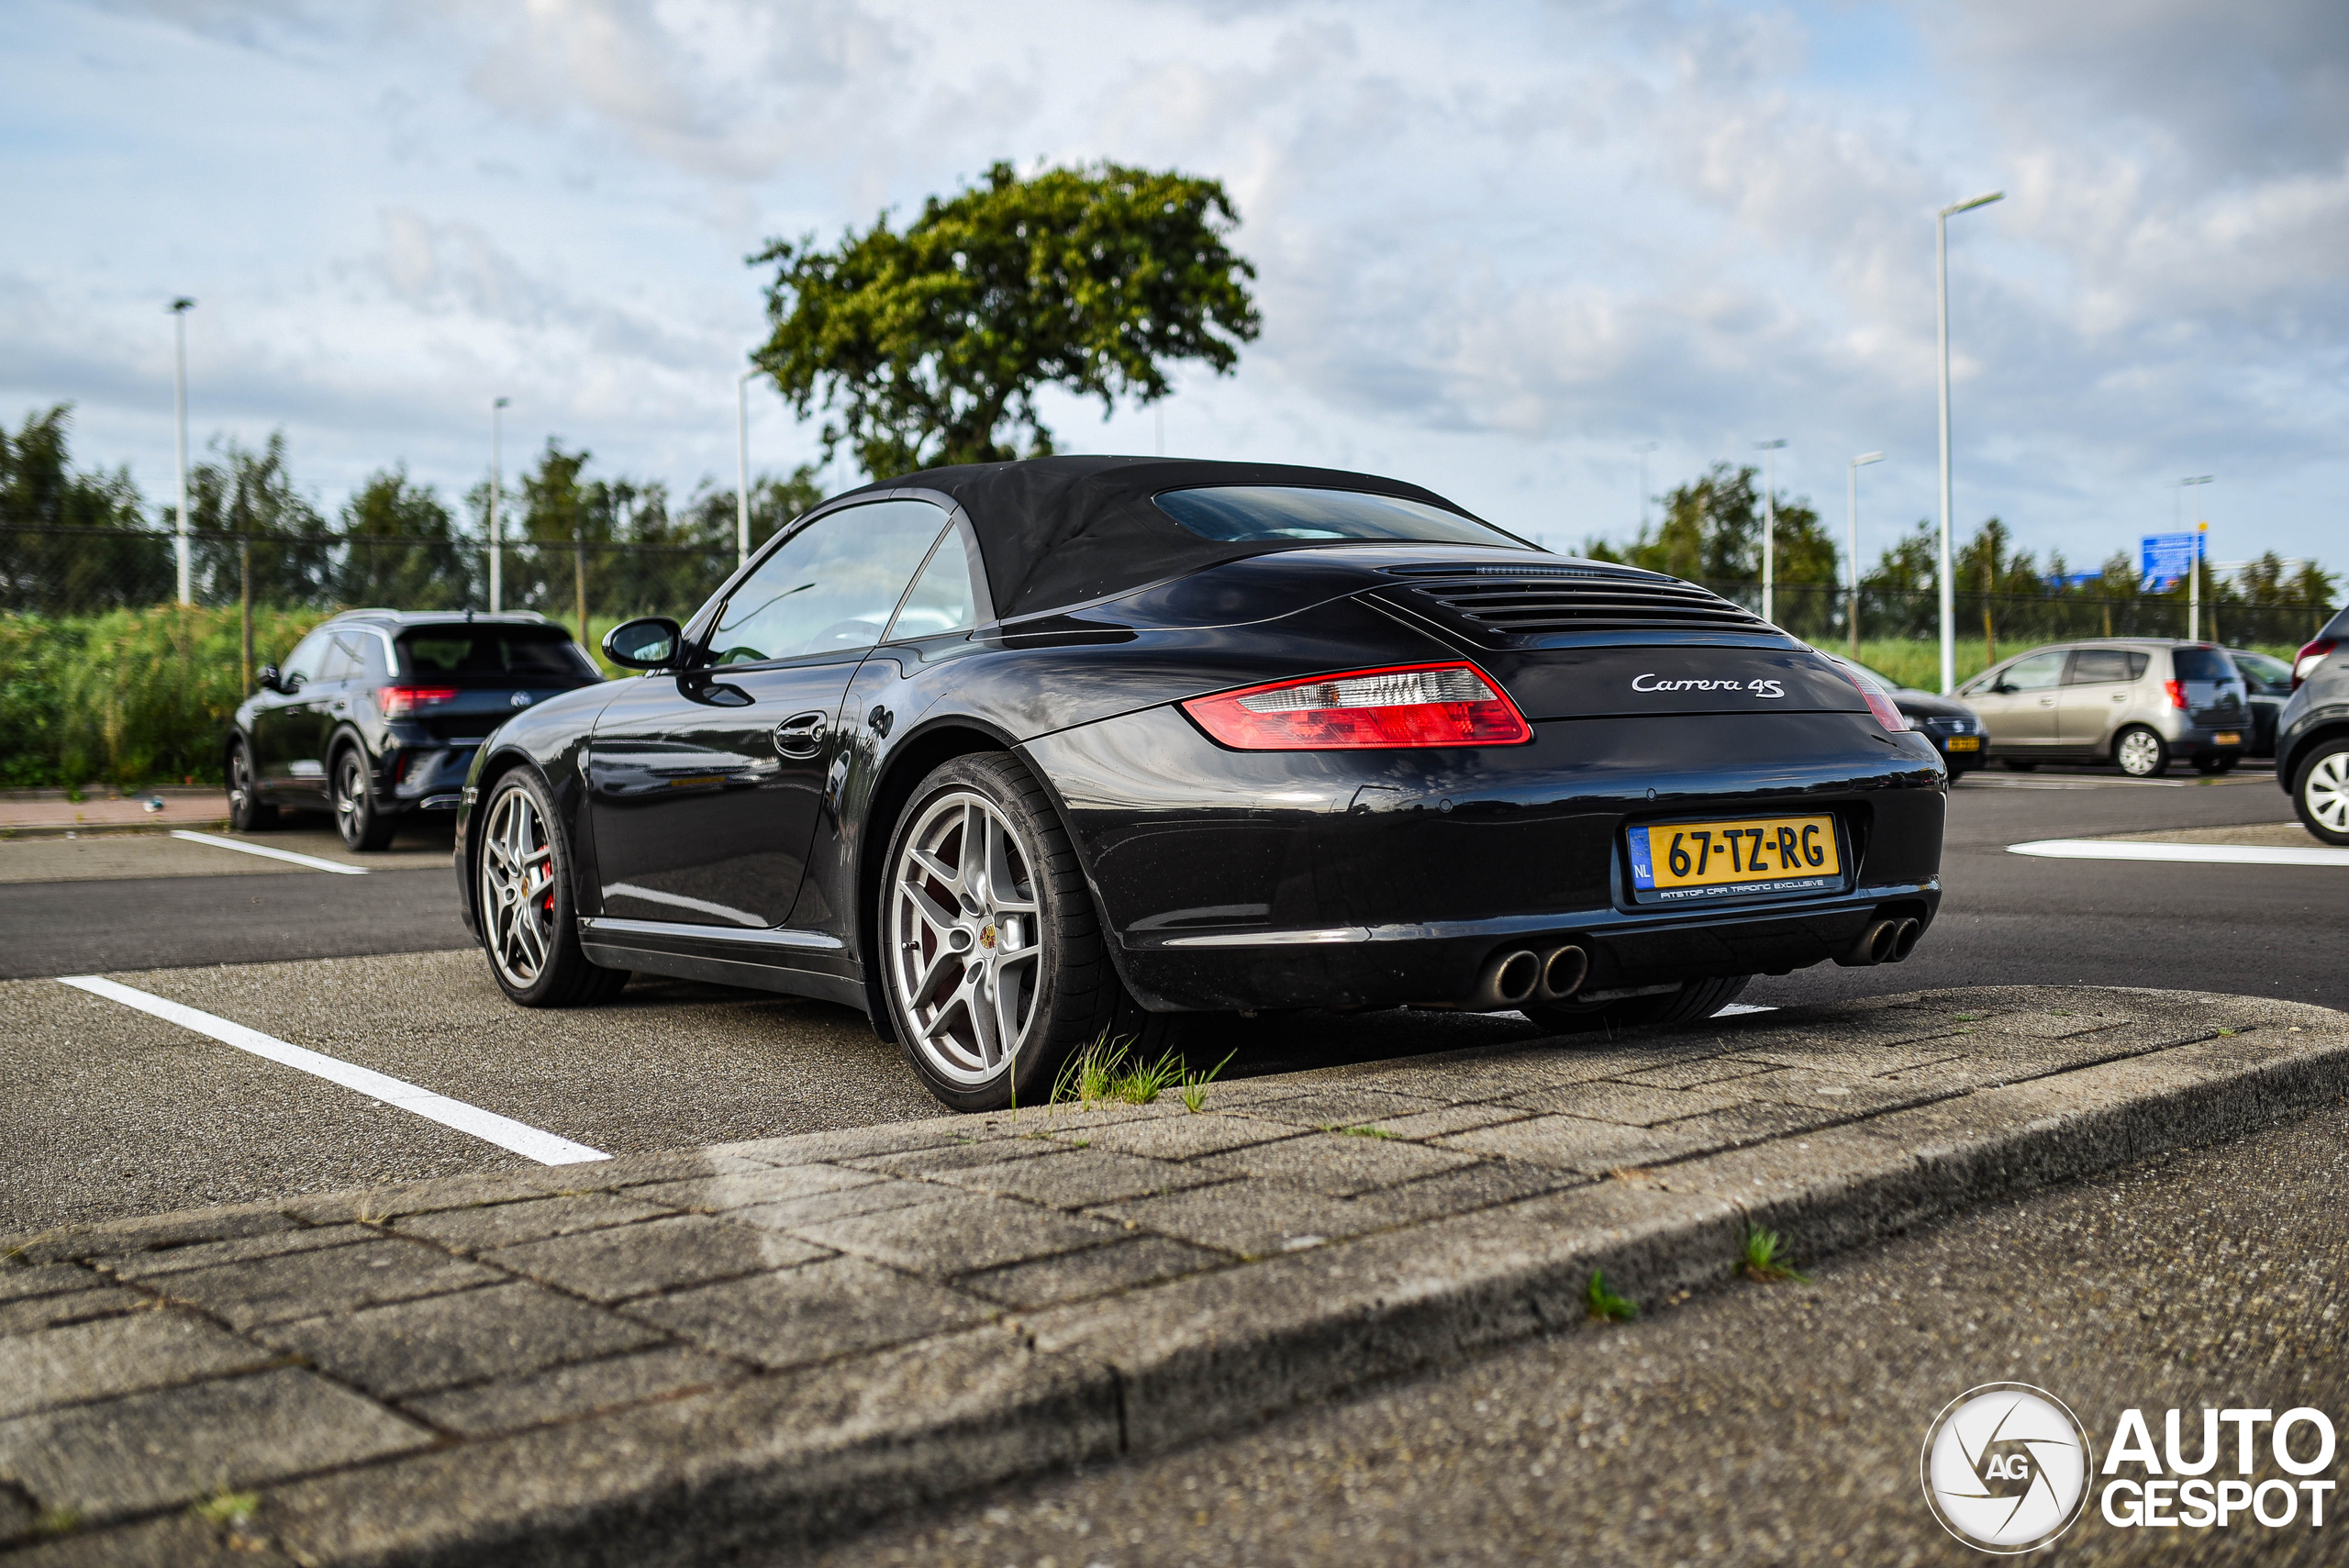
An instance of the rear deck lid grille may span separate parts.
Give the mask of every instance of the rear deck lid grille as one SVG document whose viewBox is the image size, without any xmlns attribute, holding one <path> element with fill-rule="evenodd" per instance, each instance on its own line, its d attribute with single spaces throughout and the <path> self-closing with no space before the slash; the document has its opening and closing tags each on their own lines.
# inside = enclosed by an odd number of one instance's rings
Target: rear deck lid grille
<svg viewBox="0 0 2349 1568">
<path fill-rule="evenodd" d="M 1638 568 L 1577 563 L 1559 566 L 1416 565 L 1388 568 L 1386 573 L 1403 581 L 1402 603 L 1488 637 L 1507 639 L 1563 633 L 1675 629 L 1756 632 L 1771 629 L 1761 617 L 1694 584 Z"/>
</svg>

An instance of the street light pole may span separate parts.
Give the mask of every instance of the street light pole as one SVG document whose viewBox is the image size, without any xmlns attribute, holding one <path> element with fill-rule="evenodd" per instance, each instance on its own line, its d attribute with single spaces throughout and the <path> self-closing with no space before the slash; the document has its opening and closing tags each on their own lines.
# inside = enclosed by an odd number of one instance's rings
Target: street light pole
<svg viewBox="0 0 2349 1568">
<path fill-rule="evenodd" d="M 750 517 L 748 490 L 747 440 L 747 387 L 749 381 L 760 373 L 755 366 L 738 374 L 738 482 L 737 499 L 738 567 L 747 563 L 750 543 Z"/>
<path fill-rule="evenodd" d="M 1639 509 L 1639 530 L 1641 536 L 1645 536 L 1648 525 L 1648 457 L 1659 448 L 1659 443 L 1649 441 L 1636 448 L 1640 461 Z"/>
<path fill-rule="evenodd" d="M 2189 561 L 2188 564 L 2189 608 L 2187 636 L 2188 640 L 2199 639 L 2199 585 L 2202 547 L 2200 536 L 2204 528 L 2198 488 L 2197 496 L 2197 528 L 2189 537 Z M 2215 475 L 2184 477 L 2177 482 L 2181 500 L 2185 489 L 2212 484 Z"/>
<path fill-rule="evenodd" d="M 1857 540 L 1856 473 L 1858 467 L 1883 462 L 1886 454 L 1879 451 L 1854 456 L 1848 465 L 1848 568 L 1849 592 L 1847 608 L 1850 651 L 1854 661 L 1858 658 L 1859 636 L 1859 553 Z"/>
<path fill-rule="evenodd" d="M 489 508 L 489 612 L 498 614 L 502 607 L 502 541 L 500 510 L 502 482 L 501 411 L 511 403 L 508 397 L 499 396 L 493 400 L 492 413 L 493 431 L 493 473 Z"/>
<path fill-rule="evenodd" d="M 176 552 L 176 601 L 183 606 L 192 605 L 192 571 L 188 517 L 189 508 L 186 424 L 184 323 L 185 313 L 197 303 L 192 298 L 176 296 L 169 307 L 175 323 L 175 372 L 174 395 L 177 478 Z"/>
<path fill-rule="evenodd" d="M 1990 192 L 1940 209 L 1936 218 L 1937 329 L 1939 359 L 1940 528 L 1938 569 L 1942 692 L 1945 696 L 1954 692 L 1954 622 L 1952 515 L 1951 397 L 1946 262 L 1946 221 L 1949 217 L 2004 199 L 2002 192 Z"/>
<path fill-rule="evenodd" d="M 1754 443 L 1765 457 L 1765 517 L 1762 545 L 1762 617 L 1774 624 L 1774 554 L 1775 534 L 1774 452 L 1788 445 L 1784 438 Z"/>
</svg>

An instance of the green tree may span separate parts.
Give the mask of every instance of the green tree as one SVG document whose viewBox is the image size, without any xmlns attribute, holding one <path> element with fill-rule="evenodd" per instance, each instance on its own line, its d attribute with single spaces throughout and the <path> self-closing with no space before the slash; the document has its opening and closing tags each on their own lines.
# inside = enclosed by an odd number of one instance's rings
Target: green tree
<svg viewBox="0 0 2349 1568">
<path fill-rule="evenodd" d="M 947 198 L 931 197 L 904 231 L 892 230 L 885 212 L 867 232 L 847 231 L 835 250 L 776 239 L 750 261 L 777 269 L 766 294 L 773 336 L 752 357 L 803 417 L 819 405 L 830 414 L 821 431 L 828 457 L 844 444 L 874 478 L 939 464 L 1003 460 L 1052 450 L 1033 399 L 1047 385 L 1101 399 L 1106 416 L 1124 395 L 1146 404 L 1165 395 L 1170 364 L 1193 360 L 1227 374 L 1261 326 L 1247 284 L 1255 272 L 1225 243 L 1240 219 L 1220 182 L 1111 164 L 1041 171 L 1023 179 L 1009 163 L 996 163 L 984 182 Z"/>
<path fill-rule="evenodd" d="M 1643 529 L 1623 556 L 1631 563 L 1729 590 L 1758 606 L 1764 511 L 1756 468 L 1722 463 L 1664 495 L 1662 519 L 1651 529 Z M 1781 624 L 1808 635 L 1822 633 L 1834 618 L 1837 559 L 1835 545 L 1807 500 L 1776 496 L 1773 577 L 1777 595 L 1774 608 Z"/>
<path fill-rule="evenodd" d="M 189 474 L 191 528 L 215 537 L 200 539 L 194 545 L 195 597 L 207 604 L 236 604 L 249 592 L 251 603 L 280 606 L 314 605 L 332 602 L 335 541 L 318 508 L 295 487 L 288 468 L 284 431 L 273 432 L 259 452 L 217 438 L 212 445 L 216 457 L 193 468 Z"/>
<path fill-rule="evenodd" d="M 340 516 L 346 547 L 334 579 L 333 596 L 343 604 L 382 606 L 407 609 L 460 609 L 473 602 L 476 578 L 485 569 L 473 542 L 456 535 L 453 516 L 432 487 L 410 482 L 405 463 L 373 473 L 346 502 Z"/>
<path fill-rule="evenodd" d="M 176 573 L 170 543 L 146 523 L 144 503 L 126 469 L 92 473 L 74 471 L 69 450 L 70 404 L 60 404 L 28 417 L 15 435 L 0 425 L 0 607 L 10 611 L 86 612 L 155 602 L 173 595 Z"/>
</svg>

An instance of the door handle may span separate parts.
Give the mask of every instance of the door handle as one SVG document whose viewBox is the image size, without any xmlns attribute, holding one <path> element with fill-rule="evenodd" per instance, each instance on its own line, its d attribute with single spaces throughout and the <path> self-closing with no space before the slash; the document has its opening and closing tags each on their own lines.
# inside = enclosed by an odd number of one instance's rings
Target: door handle
<svg viewBox="0 0 2349 1568">
<path fill-rule="evenodd" d="M 2054 706 L 2054 699 L 2051 697 L 2043 697 L 2039 700 L 2039 706 L 2045 707 L 2051 707 Z"/>
<path fill-rule="evenodd" d="M 788 758 L 810 758 L 820 752 L 828 726 L 827 717 L 818 710 L 792 716 L 778 723 L 773 730 L 773 742 L 779 755 Z"/>
</svg>

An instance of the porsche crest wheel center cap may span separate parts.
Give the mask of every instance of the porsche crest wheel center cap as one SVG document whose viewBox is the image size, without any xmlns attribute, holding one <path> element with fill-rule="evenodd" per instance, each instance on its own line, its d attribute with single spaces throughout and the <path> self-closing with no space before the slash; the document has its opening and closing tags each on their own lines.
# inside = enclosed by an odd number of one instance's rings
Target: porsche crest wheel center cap
<svg viewBox="0 0 2349 1568">
<path fill-rule="evenodd" d="M 995 926 L 989 925 L 982 928 L 978 939 L 981 948 L 991 950 L 995 948 L 996 941 L 996 933 Z"/>
</svg>

